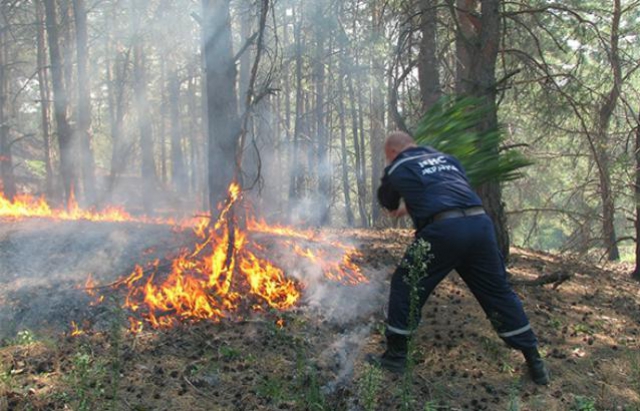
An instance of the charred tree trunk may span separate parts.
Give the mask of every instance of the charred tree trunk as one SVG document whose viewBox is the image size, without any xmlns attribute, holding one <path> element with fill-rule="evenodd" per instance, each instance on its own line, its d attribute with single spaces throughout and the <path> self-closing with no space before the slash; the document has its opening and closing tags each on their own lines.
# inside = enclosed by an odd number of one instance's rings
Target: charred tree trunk
<svg viewBox="0 0 640 411">
<path fill-rule="evenodd" d="M 87 14 L 84 0 L 73 0 L 73 5 L 76 30 L 77 71 L 78 87 L 78 98 L 76 138 L 79 142 L 81 156 L 80 161 L 82 173 L 82 177 L 85 200 L 87 204 L 94 204 L 96 199 L 96 194 L 95 190 L 96 186 L 94 157 L 91 145 L 92 136 L 91 125 L 91 112 L 90 81 L 87 70 L 88 58 L 87 31 Z"/>
<path fill-rule="evenodd" d="M 437 56 L 437 0 L 420 0 L 420 7 L 421 16 L 420 21 L 420 29 L 422 36 L 420 46 L 420 53 L 418 59 L 418 71 L 422 109 L 425 113 L 441 97 L 441 89 L 439 71 L 439 66 Z"/>
<path fill-rule="evenodd" d="M 69 101 L 64 81 L 64 73 L 62 65 L 62 61 L 55 0 L 44 0 L 50 59 L 53 91 L 54 111 L 55 116 L 60 155 L 60 169 L 65 203 L 68 204 L 76 183 L 75 156 L 73 144 L 72 131 L 68 119 L 69 105 Z"/>
<path fill-rule="evenodd" d="M 481 2 L 478 18 L 478 0 L 458 0 L 457 14 L 459 30 L 456 34 L 456 46 L 458 61 L 456 77 L 456 92 L 460 95 L 469 95 L 477 97 L 485 106 L 487 114 L 478 126 L 478 131 L 483 132 L 497 128 L 496 84 L 495 73 L 497 56 L 499 45 L 500 23 L 500 0 L 486 0 Z M 498 182 L 488 182 L 478 188 L 478 193 L 482 199 L 485 208 L 494 222 L 498 244 L 503 256 L 508 257 L 510 240 L 508 232 L 501 187 Z M 497 162 L 499 146 L 487 148 L 495 154 L 494 158 Z"/>
<path fill-rule="evenodd" d="M 236 92 L 236 70 L 232 48 L 231 30 L 229 8 L 229 0 L 203 0 L 203 34 L 204 48 L 203 52 L 205 66 L 209 147 L 208 155 L 209 207 L 214 216 L 217 204 L 226 198 L 227 188 L 234 178 L 236 151 L 239 135 L 238 100 Z"/>
<path fill-rule="evenodd" d="M 13 171 L 13 163 L 11 149 L 10 134 L 10 130 L 7 113 L 8 89 L 8 84 L 7 49 L 8 45 L 6 33 L 7 33 L 7 21 L 5 21 L 4 2 L 0 7 L 0 178 L 2 185 L 2 192 L 5 198 L 12 200 L 16 194 L 16 188 L 15 179 Z"/>
<path fill-rule="evenodd" d="M 41 113 L 41 123 L 43 138 L 45 170 L 45 193 L 47 198 L 52 198 L 54 194 L 53 188 L 52 151 L 51 146 L 50 123 L 50 95 L 47 70 L 46 47 L 44 14 L 42 8 L 42 2 L 35 2 L 36 8 L 37 30 L 37 50 L 38 78 Z"/>
<path fill-rule="evenodd" d="M 157 181 L 156 169 L 154 156 L 153 139 L 153 133 L 151 121 L 151 116 L 148 98 L 148 93 L 146 69 L 146 60 L 140 25 L 140 21 L 142 10 L 138 10 L 133 3 L 133 20 L 132 24 L 136 39 L 133 46 L 133 72 L 135 100 L 140 137 L 141 167 L 141 183 L 142 203 L 145 213 L 150 214 L 153 212 L 154 199 Z"/>
<path fill-rule="evenodd" d="M 171 127 L 171 173 L 173 186 L 177 193 L 182 195 L 186 195 L 188 187 L 188 182 L 184 158 L 182 143 L 182 135 L 180 121 L 180 80 L 176 70 L 172 70 L 169 74 L 168 79 L 169 96 Z"/>
</svg>

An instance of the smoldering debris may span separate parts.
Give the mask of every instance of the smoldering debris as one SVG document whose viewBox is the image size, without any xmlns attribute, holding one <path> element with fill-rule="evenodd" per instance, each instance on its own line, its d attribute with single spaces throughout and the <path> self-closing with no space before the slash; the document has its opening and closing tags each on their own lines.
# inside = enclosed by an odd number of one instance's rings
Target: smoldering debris
<svg viewBox="0 0 640 411">
<path fill-rule="evenodd" d="M 90 274 L 99 285 L 113 282 L 132 269 L 134 263 L 143 264 L 177 251 L 192 235 L 188 232 L 174 231 L 171 226 L 127 223 L 100 223 L 85 221 L 57 221 L 33 219 L 13 222 L 3 221 L 0 227 L 0 338 L 10 338 L 23 329 L 37 330 L 65 331 L 69 329 L 71 321 L 80 322 L 88 316 L 92 299 L 83 288 Z"/>
</svg>

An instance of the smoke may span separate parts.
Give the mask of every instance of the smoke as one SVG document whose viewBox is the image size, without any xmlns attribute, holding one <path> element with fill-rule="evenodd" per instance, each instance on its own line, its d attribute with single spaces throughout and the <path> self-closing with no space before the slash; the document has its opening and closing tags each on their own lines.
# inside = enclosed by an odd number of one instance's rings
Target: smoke
<svg viewBox="0 0 640 411">
<path fill-rule="evenodd" d="M 85 319 L 92 320 L 91 299 L 83 289 L 89 274 L 100 284 L 107 284 L 130 272 L 135 263 L 143 264 L 173 251 L 188 238 L 184 235 L 172 232 L 171 226 L 100 223 L 84 221 L 55 222 L 39 220 L 30 220 L 10 223 L 5 221 L 0 227 L 0 339 L 11 337 L 21 330 L 61 332 L 68 330 L 70 321 L 80 322 Z"/>
<path fill-rule="evenodd" d="M 325 350 L 321 353 L 320 357 L 330 368 L 335 370 L 335 377 L 322 388 L 324 392 L 330 394 L 334 392 L 341 387 L 349 383 L 352 378 L 355 364 L 360 352 L 365 344 L 371 331 L 371 324 L 360 326 L 340 336 Z"/>
</svg>

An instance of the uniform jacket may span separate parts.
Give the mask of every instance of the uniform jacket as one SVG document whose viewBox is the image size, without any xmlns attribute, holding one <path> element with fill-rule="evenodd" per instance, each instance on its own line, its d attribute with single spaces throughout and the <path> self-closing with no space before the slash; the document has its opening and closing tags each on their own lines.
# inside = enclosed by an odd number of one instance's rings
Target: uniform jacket
<svg viewBox="0 0 640 411">
<path fill-rule="evenodd" d="M 480 198 L 471 187 L 463 168 L 456 158 L 438 151 L 430 147 L 411 147 L 400 153 L 393 162 L 385 168 L 381 184 L 378 190 L 378 199 L 381 205 L 387 209 L 394 210 L 399 207 L 400 199 L 404 199 L 407 210 L 413 221 L 415 228 L 419 230 L 431 221 L 432 216 L 444 211 L 454 209 L 462 209 L 482 205 Z"/>
</svg>

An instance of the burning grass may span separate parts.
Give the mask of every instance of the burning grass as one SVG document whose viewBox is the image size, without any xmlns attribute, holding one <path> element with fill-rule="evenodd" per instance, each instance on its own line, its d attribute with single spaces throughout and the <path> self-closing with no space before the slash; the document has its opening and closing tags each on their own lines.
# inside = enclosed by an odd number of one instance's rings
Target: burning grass
<svg viewBox="0 0 640 411">
<path fill-rule="evenodd" d="M 243 320 L 220 319 L 217 323 L 203 321 L 157 330 L 147 328 L 136 334 L 126 333 L 126 311 L 112 306 L 111 326 L 99 333 L 90 329 L 78 337 L 58 336 L 48 341 L 39 335 L 25 335 L 0 349 L 3 400 L 6 409 L 25 410 L 81 409 L 84 403 L 88 409 L 189 410 L 357 410 L 361 409 L 526 410 L 635 410 L 640 406 L 638 339 L 638 285 L 627 280 L 623 267 L 604 270 L 580 266 L 574 278 L 555 289 L 548 287 L 518 287 L 538 334 L 553 376 L 550 387 L 537 387 L 524 376 L 524 365 L 520 356 L 502 345 L 462 282 L 455 275 L 443 283 L 423 311 L 424 321 L 416 337 L 418 354 L 409 397 L 402 398 L 403 378 L 368 367 L 362 360 L 363 352 L 381 351 L 383 338 L 375 325 L 383 316 L 375 310 L 347 322 L 329 321 L 321 313 L 301 307 L 284 312 L 258 313 Z M 394 233 L 356 232 L 357 239 L 363 242 L 361 265 L 368 274 L 377 265 L 389 273 L 410 237 Z M 574 267 L 558 258 L 515 249 L 513 270 L 520 277 L 535 277 L 541 273 L 538 268 L 543 261 L 546 270 Z"/>
</svg>

